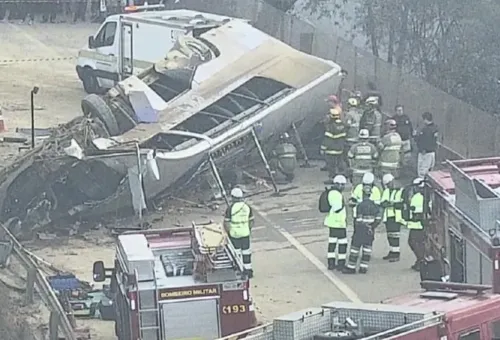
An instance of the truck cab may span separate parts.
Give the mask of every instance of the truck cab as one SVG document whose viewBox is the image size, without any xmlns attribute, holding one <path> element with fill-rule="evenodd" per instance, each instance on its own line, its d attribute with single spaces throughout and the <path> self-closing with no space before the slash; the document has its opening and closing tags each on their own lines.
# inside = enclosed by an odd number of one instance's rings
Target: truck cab
<svg viewBox="0 0 500 340">
<path fill-rule="evenodd" d="M 87 45 L 80 50 L 78 56 L 76 70 L 86 92 L 91 93 L 102 93 L 111 88 L 119 81 L 131 75 L 136 75 L 165 58 L 176 42 L 178 37 L 183 35 L 196 36 L 229 22 L 232 18 L 189 10 L 166 10 L 162 11 L 141 12 L 108 16 L 94 35 L 89 36 Z"/>
</svg>

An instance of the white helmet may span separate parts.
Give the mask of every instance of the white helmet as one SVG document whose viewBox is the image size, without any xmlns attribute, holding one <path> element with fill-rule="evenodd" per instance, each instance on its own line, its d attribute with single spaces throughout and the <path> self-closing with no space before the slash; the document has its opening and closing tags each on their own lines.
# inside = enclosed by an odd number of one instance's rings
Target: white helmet
<svg viewBox="0 0 500 340">
<path fill-rule="evenodd" d="M 333 179 L 333 183 L 336 184 L 344 184 L 344 186 L 347 182 L 346 178 L 344 177 L 346 176 L 340 175 L 336 175 Z"/>
<path fill-rule="evenodd" d="M 395 179 L 393 175 L 391 174 L 385 174 L 382 179 L 382 183 L 385 185 L 386 185 L 391 182 Z"/>
<path fill-rule="evenodd" d="M 369 97 L 365 100 L 366 105 L 367 104 L 376 105 L 378 105 L 378 101 L 379 101 L 377 96 L 371 96 Z"/>
<path fill-rule="evenodd" d="M 420 177 L 418 177 L 419 178 L 415 178 L 413 181 L 413 184 L 419 186 L 423 186 L 424 184 L 424 179 Z"/>
<path fill-rule="evenodd" d="M 233 188 L 231 191 L 231 196 L 234 198 L 243 198 L 243 191 L 239 188 Z"/>
<path fill-rule="evenodd" d="M 359 138 L 369 138 L 369 133 L 368 129 L 361 129 L 359 132 Z"/>
<path fill-rule="evenodd" d="M 362 180 L 362 184 L 367 185 L 372 185 L 374 182 L 375 178 L 373 174 L 369 172 L 364 174 Z"/>
</svg>

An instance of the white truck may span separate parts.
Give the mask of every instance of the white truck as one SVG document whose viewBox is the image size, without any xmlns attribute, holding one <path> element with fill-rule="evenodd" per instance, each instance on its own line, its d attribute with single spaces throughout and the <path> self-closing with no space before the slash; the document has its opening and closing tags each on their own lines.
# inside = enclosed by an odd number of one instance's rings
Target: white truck
<svg viewBox="0 0 500 340">
<path fill-rule="evenodd" d="M 86 92 L 91 93 L 102 93 L 111 88 L 119 81 L 131 75 L 136 75 L 160 60 L 164 59 L 167 53 L 174 45 L 180 35 L 185 35 L 197 37 L 207 31 L 235 19 L 218 15 L 188 10 L 164 10 L 160 11 L 141 12 L 108 16 L 96 33 L 88 38 L 88 45 L 79 51 L 78 56 L 76 70 Z"/>
</svg>

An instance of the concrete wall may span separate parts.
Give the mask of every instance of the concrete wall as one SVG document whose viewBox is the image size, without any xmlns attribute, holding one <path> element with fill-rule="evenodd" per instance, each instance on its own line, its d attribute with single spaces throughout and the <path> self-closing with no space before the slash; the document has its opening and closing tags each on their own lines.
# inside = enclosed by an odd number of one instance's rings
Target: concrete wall
<svg viewBox="0 0 500 340">
<path fill-rule="evenodd" d="M 449 95 L 419 78 L 402 72 L 397 67 L 356 48 L 350 43 L 329 32 L 318 31 L 312 25 L 276 9 L 258 0 L 182 0 L 177 4 L 169 5 L 173 8 L 186 8 L 214 12 L 224 15 L 245 18 L 253 22 L 256 27 L 276 37 L 294 47 L 323 58 L 334 60 L 349 72 L 345 87 L 350 90 L 355 89 L 366 90 L 368 81 L 374 82 L 383 95 L 384 111 L 391 111 L 396 103 L 404 104 L 407 113 L 417 125 L 420 121 L 421 113 L 428 111 L 432 112 L 441 132 L 442 149 L 440 155 L 441 159 L 498 155 L 500 148 L 500 125 L 497 118 Z"/>
</svg>

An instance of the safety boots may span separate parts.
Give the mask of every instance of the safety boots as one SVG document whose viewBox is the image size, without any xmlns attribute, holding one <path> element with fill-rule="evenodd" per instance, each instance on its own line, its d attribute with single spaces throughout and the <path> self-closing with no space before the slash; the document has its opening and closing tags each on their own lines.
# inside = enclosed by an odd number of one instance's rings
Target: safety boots
<svg viewBox="0 0 500 340">
<path fill-rule="evenodd" d="M 336 269 L 336 264 L 335 259 L 328 259 L 328 270 L 332 270 Z"/>
<path fill-rule="evenodd" d="M 390 252 L 385 256 L 384 255 L 383 260 L 388 260 L 390 262 L 398 262 L 400 259 L 400 254 L 398 253 Z"/>
</svg>

